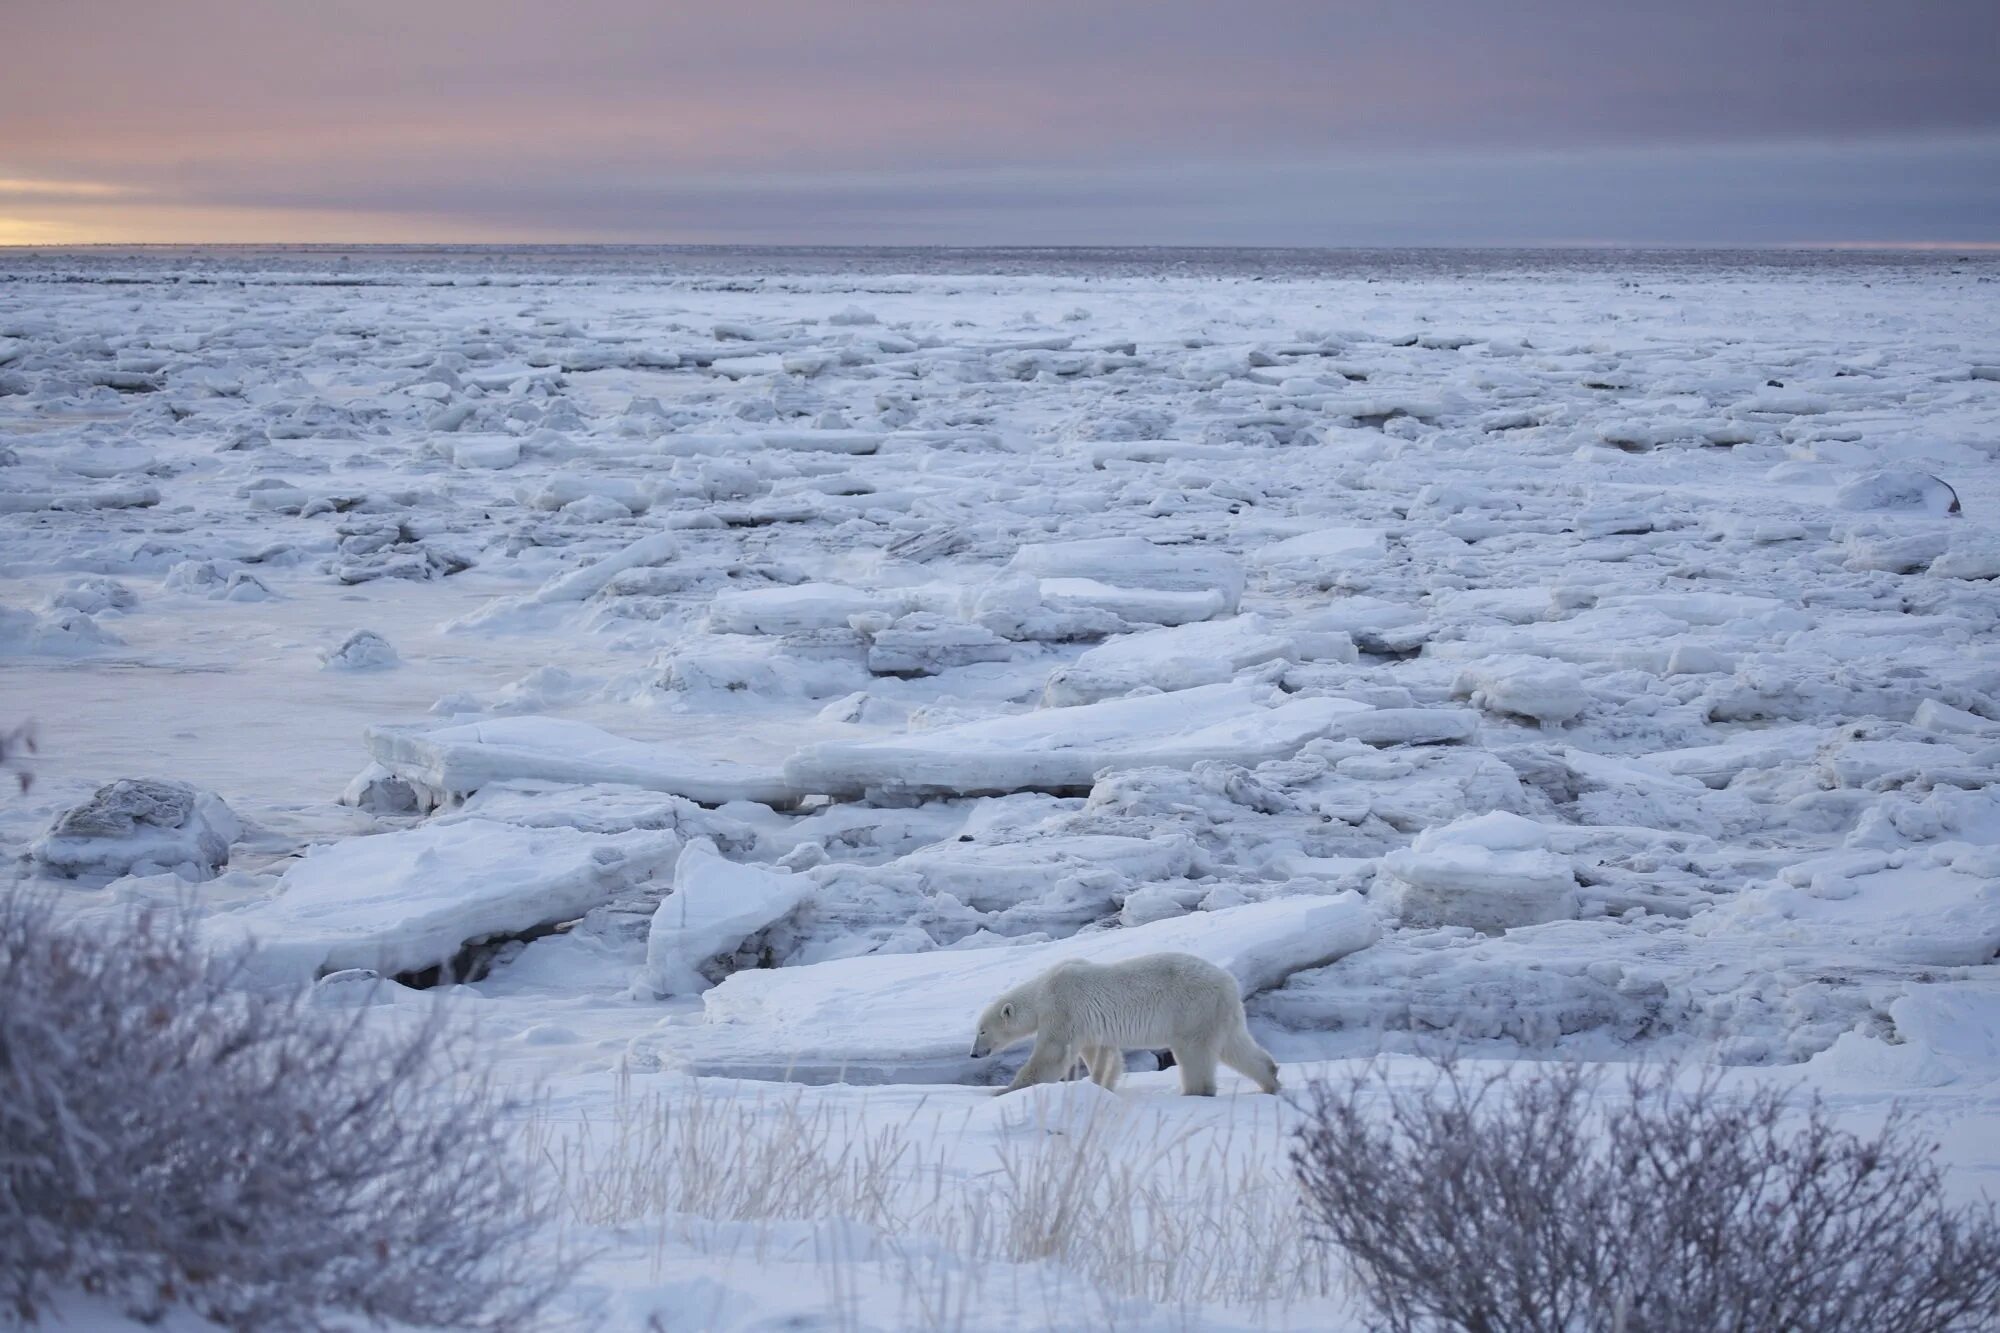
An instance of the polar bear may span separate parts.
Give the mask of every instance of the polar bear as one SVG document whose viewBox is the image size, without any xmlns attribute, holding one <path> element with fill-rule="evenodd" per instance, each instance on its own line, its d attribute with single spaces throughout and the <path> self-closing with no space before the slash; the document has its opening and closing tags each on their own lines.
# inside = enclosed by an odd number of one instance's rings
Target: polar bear
<svg viewBox="0 0 2000 1333">
<path fill-rule="evenodd" d="M 1227 971 L 1185 953 L 1157 953 L 1106 965 L 1069 959 L 995 999 L 980 1017 L 971 1053 L 977 1059 L 1034 1035 L 1034 1051 L 1004 1092 L 1067 1077 L 1080 1054 L 1099 1086 L 1114 1089 L 1122 1073 L 1125 1048 L 1170 1048 L 1186 1095 L 1214 1096 L 1217 1060 L 1251 1078 L 1266 1094 L 1278 1091 L 1277 1064 L 1249 1035 L 1237 983 Z"/>
</svg>

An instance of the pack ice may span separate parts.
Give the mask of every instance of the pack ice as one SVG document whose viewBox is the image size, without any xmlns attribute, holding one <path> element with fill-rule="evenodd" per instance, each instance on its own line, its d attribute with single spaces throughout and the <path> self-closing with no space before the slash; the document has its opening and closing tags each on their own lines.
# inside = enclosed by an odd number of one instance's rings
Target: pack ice
<svg viewBox="0 0 2000 1333">
<path fill-rule="evenodd" d="M 911 254 L 905 271 L 856 272 L 816 261 L 471 253 L 38 253 L 0 257 L 0 699 L 41 730 L 32 788 L 0 806 L 0 826 L 30 879 L 76 905 L 187 896 L 218 943 L 257 939 L 273 985 L 357 967 L 406 977 L 474 949 L 494 970 L 455 993 L 503 1028 L 571 1014 L 541 1055 L 782 1078 L 987 1079 L 963 1057 L 968 1016 L 998 987 L 1059 957 L 1185 947 L 1237 972 L 1260 1040 L 1290 1060 L 1449 1042 L 1492 1056 L 1658 1054 L 1961 1078 L 1994 1011 L 2000 731 L 2000 317 L 1990 256 L 1428 257 L 1370 270 L 1164 272 L 1142 260 L 999 275 Z"/>
</svg>

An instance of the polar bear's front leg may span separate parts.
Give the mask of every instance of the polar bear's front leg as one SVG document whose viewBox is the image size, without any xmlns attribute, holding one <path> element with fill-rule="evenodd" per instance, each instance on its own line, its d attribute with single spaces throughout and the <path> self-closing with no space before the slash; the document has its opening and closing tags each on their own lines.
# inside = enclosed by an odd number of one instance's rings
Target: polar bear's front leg
<svg viewBox="0 0 2000 1333">
<path fill-rule="evenodd" d="M 1180 1073 L 1183 1093 L 1194 1096 L 1216 1096 L 1216 1075 L 1218 1053 L 1211 1043 L 1191 1043 L 1170 1047 Z"/>
<path fill-rule="evenodd" d="M 1052 1041 L 1046 1038 L 1038 1038 L 1029 1058 L 1003 1092 L 1011 1092 L 1034 1084 L 1060 1081 L 1072 1068 L 1077 1058 L 1077 1051 L 1069 1043 Z"/>
<path fill-rule="evenodd" d="M 1094 1081 L 1105 1090 L 1115 1090 L 1124 1069 L 1123 1051 L 1114 1046 L 1087 1047 L 1084 1053 L 1084 1059 Z"/>
</svg>

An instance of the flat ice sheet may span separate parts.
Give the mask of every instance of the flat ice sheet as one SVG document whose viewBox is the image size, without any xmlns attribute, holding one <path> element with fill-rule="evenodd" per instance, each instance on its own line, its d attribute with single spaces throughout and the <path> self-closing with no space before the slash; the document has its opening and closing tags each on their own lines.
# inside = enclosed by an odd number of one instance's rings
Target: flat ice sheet
<svg viewBox="0 0 2000 1333">
<path fill-rule="evenodd" d="M 1366 711 L 1367 705 L 1340 698 L 1274 698 L 1270 688 L 1218 684 L 1167 693 L 1064 708 L 1046 709 L 877 740 L 824 742 L 804 748 L 784 767 L 786 780 L 805 791 L 849 795 L 871 788 L 952 793 L 1002 792 L 1027 789 L 1052 790 L 1088 787 L 1096 773 L 1106 768 L 1151 765 L 1184 768 L 1205 760 L 1250 764 L 1288 756 L 1350 714 Z"/>
<path fill-rule="evenodd" d="M 775 771 L 677 752 L 674 748 L 621 738 L 584 723 L 546 717 L 515 717 L 428 729 L 378 727 L 367 732 L 368 751 L 378 763 L 442 800 L 456 799 L 492 783 L 521 779 L 535 779 L 581 785 L 604 783 L 627 785 L 680 795 L 711 805 L 740 799 L 785 804 L 803 793 Z"/>
<path fill-rule="evenodd" d="M 245 940 L 256 947 L 254 974 L 271 981 L 298 980 L 346 968 L 368 968 L 390 976 L 448 961 L 468 943 L 574 919 L 622 890 L 671 871 L 682 842 L 676 833 L 643 831 L 604 835 L 564 827 L 537 828 L 476 818 L 333 843 L 317 849 L 285 873 L 273 898 L 210 920 L 211 936 L 219 945 Z"/>
</svg>

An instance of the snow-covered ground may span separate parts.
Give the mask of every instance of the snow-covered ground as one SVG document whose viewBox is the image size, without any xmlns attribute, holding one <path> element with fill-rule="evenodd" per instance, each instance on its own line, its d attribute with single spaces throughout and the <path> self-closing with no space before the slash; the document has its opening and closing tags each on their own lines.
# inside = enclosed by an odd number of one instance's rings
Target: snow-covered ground
<svg viewBox="0 0 2000 1333">
<path fill-rule="evenodd" d="M 478 976 L 451 991 L 508 1075 L 549 1089 L 532 1131 L 590 1160 L 574 1131 L 651 1099 L 814 1115 L 841 1142 L 900 1126 L 966 1182 L 1059 1119 L 1107 1100 L 1128 1141 L 1238 1154 L 1243 1179 L 1282 1183 L 1284 1109 L 1230 1074 L 1215 1104 L 1176 1103 L 1171 1073 L 989 1099 L 1026 1050 L 979 1062 L 963 1055 L 984 1000 L 1059 957 L 1189 948 L 1233 970 L 1291 1085 L 1355 1057 L 1451 1044 L 1480 1059 L 1715 1060 L 1741 1079 L 1802 1080 L 1865 1124 L 1900 1096 L 1919 1108 L 1967 1198 L 2000 1186 L 2000 261 L 1943 257 L 1479 257 L 1280 271 L 1076 261 L 796 263 L 750 255 L 680 273 L 618 256 L 206 252 L 0 257 L 0 724 L 37 723 L 36 785 L 0 806 L 0 840 L 76 911 L 191 893 L 218 942 L 257 939 L 272 985 L 376 969 L 414 981 L 453 959 Z M 598 1207 L 569 1240 L 597 1247 L 563 1313 L 598 1328 L 757 1327 L 798 1314 L 850 1326 L 1085 1327 L 1333 1327 L 1343 1303 L 1203 1287 L 1169 1312 L 1047 1260 L 980 1264 L 939 1216 L 754 1226 L 668 1217 L 659 1199 Z"/>
</svg>

